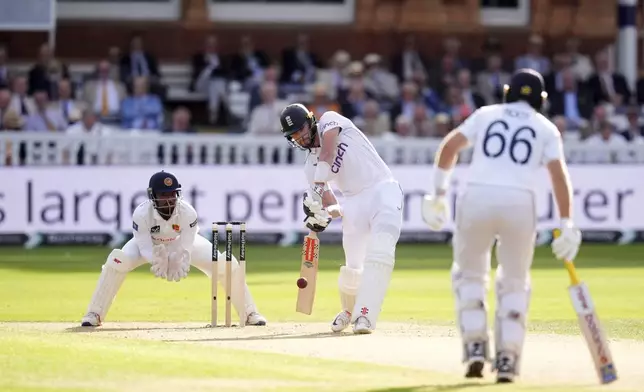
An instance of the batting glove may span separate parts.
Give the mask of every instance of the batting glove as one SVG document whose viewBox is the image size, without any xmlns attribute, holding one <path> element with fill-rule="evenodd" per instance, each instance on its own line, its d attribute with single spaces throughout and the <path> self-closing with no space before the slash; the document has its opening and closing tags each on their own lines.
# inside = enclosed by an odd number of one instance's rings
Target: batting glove
<svg viewBox="0 0 644 392">
<path fill-rule="evenodd" d="M 449 209 L 444 196 L 439 196 L 425 195 L 422 201 L 422 207 L 421 205 L 423 219 L 430 229 L 436 231 L 441 230 L 444 226 L 448 219 L 450 214 Z"/>
<path fill-rule="evenodd" d="M 557 259 L 570 261 L 574 260 L 579 250 L 582 238 L 580 230 L 575 227 L 573 222 L 569 219 L 562 219 L 560 235 L 552 241 L 552 249 L 553 253 Z"/>
</svg>

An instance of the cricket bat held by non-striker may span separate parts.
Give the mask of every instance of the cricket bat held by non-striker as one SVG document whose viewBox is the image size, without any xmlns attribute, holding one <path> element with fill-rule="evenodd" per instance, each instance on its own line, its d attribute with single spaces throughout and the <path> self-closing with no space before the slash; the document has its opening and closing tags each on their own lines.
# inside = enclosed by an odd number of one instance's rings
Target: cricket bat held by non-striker
<svg viewBox="0 0 644 392">
<path fill-rule="evenodd" d="M 581 331 L 587 343 L 600 383 L 605 384 L 610 383 L 617 380 L 617 372 L 605 333 L 603 330 L 588 288 L 586 284 L 579 279 L 574 264 L 572 260 L 566 260 L 564 263 L 569 275 L 571 284 L 568 289 L 571 300 L 578 317 Z M 559 235 L 558 229 L 554 234 L 555 238 Z"/>
<path fill-rule="evenodd" d="M 302 250 L 302 257 L 300 273 L 300 277 L 306 279 L 307 283 L 306 287 L 298 289 L 296 308 L 297 312 L 311 315 L 315 296 L 317 275 L 318 273 L 319 247 L 319 240 L 315 232 L 311 232 L 304 238 Z"/>
</svg>

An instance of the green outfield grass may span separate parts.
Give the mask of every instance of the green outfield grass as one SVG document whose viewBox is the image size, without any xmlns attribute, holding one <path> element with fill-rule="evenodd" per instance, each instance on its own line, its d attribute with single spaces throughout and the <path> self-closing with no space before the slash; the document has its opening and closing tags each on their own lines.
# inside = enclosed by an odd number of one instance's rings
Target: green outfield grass
<svg viewBox="0 0 644 392">
<path fill-rule="evenodd" d="M 253 353 L 194 345 L 118 339 L 95 338 L 91 335 L 16 330 L 5 325 L 0 328 L 0 386 L 1 391 L 62 390 L 68 391 L 127 390 L 175 390 L 168 385 L 188 385 L 185 390 L 235 390 L 212 384 L 212 379 L 256 378 L 258 383 L 276 382 L 275 390 L 335 390 L 460 391 L 480 383 L 466 384 L 459 378 L 408 369 L 318 359 L 308 360 L 294 356 Z M 0 248 L 0 322 L 31 321 L 67 322 L 76 326 L 85 311 L 109 248 L 52 247 L 27 251 L 20 248 Z M 337 291 L 337 273 L 344 260 L 341 247 L 322 244 L 317 296 L 313 316 L 294 313 L 300 259 L 299 247 L 283 248 L 250 244 L 247 251 L 248 283 L 261 312 L 272 322 L 330 321 L 340 309 Z M 584 245 L 577 261 L 579 276 L 588 283 L 601 319 L 610 337 L 644 340 L 644 246 L 634 245 L 626 246 Z M 396 267 L 381 317 L 383 321 L 409 321 L 439 325 L 454 325 L 454 314 L 449 275 L 452 251 L 448 246 L 402 245 L 398 247 Z M 145 266 L 128 275 L 106 321 L 209 322 L 209 280 L 193 267 L 187 280 L 177 283 L 155 279 Z M 529 319 L 531 331 L 564 334 L 578 334 L 578 325 L 567 294 L 568 279 L 562 265 L 551 257 L 550 248 L 537 249 L 533 270 L 533 295 Z M 537 390 L 542 388 L 515 385 L 507 387 L 485 386 L 486 391 Z M 360 375 L 356 384 L 345 384 L 354 372 Z M 250 390 L 262 390 L 259 386 L 248 381 Z M 578 389 L 567 387 L 559 390 L 571 391 Z M 489 303 L 494 309 L 493 292 Z M 291 384 L 278 385 L 280 380 Z"/>
</svg>

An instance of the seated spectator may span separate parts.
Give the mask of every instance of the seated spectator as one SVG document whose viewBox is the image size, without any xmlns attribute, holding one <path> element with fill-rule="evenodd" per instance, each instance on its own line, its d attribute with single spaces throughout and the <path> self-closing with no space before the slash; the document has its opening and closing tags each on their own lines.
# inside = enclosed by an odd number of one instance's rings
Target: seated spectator
<svg viewBox="0 0 644 392">
<path fill-rule="evenodd" d="M 438 113 L 434 118 L 434 131 L 431 137 L 441 139 L 447 135 L 452 129 L 451 119 L 448 114 L 442 113 Z"/>
<path fill-rule="evenodd" d="M 305 85 L 314 83 L 317 75 L 317 70 L 321 65 L 316 55 L 310 50 L 309 43 L 309 37 L 305 34 L 298 34 L 295 47 L 283 50 L 281 63 L 283 68 L 282 70 L 281 81 L 293 91 L 302 91 Z"/>
<path fill-rule="evenodd" d="M 7 63 L 7 51 L 6 46 L 0 45 L 0 86 L 8 86 L 10 83 L 10 76 L 11 78 L 9 67 Z"/>
<path fill-rule="evenodd" d="M 12 88 L 12 95 L 10 107 L 26 119 L 30 115 L 36 112 L 35 104 L 33 98 L 28 96 L 28 84 L 26 76 L 17 76 L 13 79 Z"/>
<path fill-rule="evenodd" d="M 472 112 L 481 107 L 485 105 L 485 99 L 476 91 L 472 89 L 471 73 L 467 68 L 463 68 L 458 71 L 457 75 L 456 84 L 461 90 L 461 94 L 463 95 L 463 100 L 470 110 Z"/>
<path fill-rule="evenodd" d="M 414 128 L 414 135 L 417 137 L 427 137 L 432 136 L 434 132 L 433 127 L 433 122 L 430 117 L 427 109 L 423 103 L 420 102 L 415 105 L 412 115 L 412 124 Z"/>
<path fill-rule="evenodd" d="M 342 102 L 341 100 L 341 110 L 343 115 L 348 118 L 352 119 L 358 116 L 362 116 L 363 114 L 364 106 L 367 101 L 372 98 L 365 90 L 362 78 L 352 78 L 350 81 L 350 85 L 347 93 Z"/>
<path fill-rule="evenodd" d="M 503 87 L 505 84 L 509 84 L 511 76 L 508 72 L 504 71 L 502 67 L 502 59 L 500 55 L 492 54 L 486 60 L 487 67 L 476 76 L 476 86 L 478 91 L 487 103 L 485 104 L 494 104 L 502 101 Z"/>
<path fill-rule="evenodd" d="M 275 65 L 269 65 L 264 71 L 262 78 L 262 82 L 273 82 L 277 86 L 279 99 L 286 99 L 287 96 L 284 90 L 280 88 L 279 81 L 279 68 Z M 262 100 L 261 93 L 261 89 L 262 85 L 261 83 L 251 88 L 250 93 L 249 106 L 248 113 L 251 113 L 254 108 L 261 104 Z"/>
<path fill-rule="evenodd" d="M 191 123 L 191 113 L 185 106 L 180 106 L 173 111 L 171 123 L 169 127 L 164 128 L 163 133 L 196 133 L 197 131 Z"/>
<path fill-rule="evenodd" d="M 80 100 L 75 100 L 72 95 L 72 87 L 70 81 L 67 79 L 63 79 L 58 82 L 58 100 L 52 103 L 52 108 L 58 111 L 65 120 L 68 125 L 74 124 L 81 119 L 82 113 L 87 106 L 86 103 Z"/>
<path fill-rule="evenodd" d="M 134 79 L 134 89 L 133 96 L 126 98 L 121 105 L 121 111 L 122 127 L 126 129 L 149 130 L 160 130 L 163 122 L 163 107 L 160 99 L 157 95 L 149 93 L 147 79 L 144 77 L 138 77 Z"/>
<path fill-rule="evenodd" d="M 572 130 L 568 128 L 568 123 L 567 119 L 563 116 L 559 115 L 552 118 L 552 121 L 558 129 L 564 143 L 580 141 L 581 140 L 580 136 L 580 132 L 577 130 Z"/>
<path fill-rule="evenodd" d="M 250 115 L 250 119 L 247 133 L 250 135 L 269 135 L 276 136 L 280 135 L 281 126 L 279 120 L 280 113 L 288 104 L 286 101 L 277 99 L 277 87 L 275 83 L 271 82 L 264 82 L 262 85 L 262 103 L 253 110 Z"/>
<path fill-rule="evenodd" d="M 595 57 L 595 62 L 596 72 L 590 76 L 587 83 L 592 99 L 593 106 L 602 103 L 611 103 L 615 108 L 619 108 L 620 106 L 629 102 L 631 93 L 625 78 L 622 74 L 611 70 L 608 55 L 606 51 L 599 51 Z"/>
<path fill-rule="evenodd" d="M 155 56 L 145 50 L 142 35 L 136 34 L 131 37 L 128 54 L 127 52 L 120 60 L 120 71 L 121 81 L 127 86 L 133 89 L 134 80 L 139 77 L 145 77 L 148 81 L 148 90 L 159 97 L 165 97 L 165 89 L 161 82 L 161 76 L 157 60 Z"/>
<path fill-rule="evenodd" d="M 44 132 L 52 132 L 63 131 L 69 126 L 59 111 L 51 107 L 50 104 L 47 92 L 45 89 L 35 90 L 34 95 L 33 94 L 36 109 L 35 113 L 27 117 L 25 128 L 26 131 Z"/>
<path fill-rule="evenodd" d="M 625 128 L 621 129 L 619 133 L 629 142 L 634 142 L 640 145 L 644 139 L 644 129 L 641 124 L 640 117 L 640 110 L 637 105 L 633 105 L 628 108 L 626 113 L 627 121 L 627 125 Z"/>
<path fill-rule="evenodd" d="M 419 89 L 419 95 L 422 99 L 431 112 L 436 113 L 440 112 L 444 110 L 444 105 L 439 94 L 428 84 L 426 73 L 418 71 L 414 73 L 411 80 L 414 82 Z"/>
<path fill-rule="evenodd" d="M 219 119 L 220 111 L 221 107 L 226 105 L 227 81 L 229 71 L 223 57 L 218 50 L 218 42 L 217 37 L 213 35 L 209 35 L 206 39 L 204 47 L 202 51 L 193 55 L 192 62 L 192 90 L 208 95 L 208 100 L 209 122 L 214 125 Z"/>
<path fill-rule="evenodd" d="M 413 82 L 409 81 L 404 83 L 402 87 L 402 94 L 394 105 L 390 111 L 391 121 L 397 121 L 398 117 L 402 115 L 409 119 L 412 118 L 416 106 L 420 99 L 417 85 Z M 395 123 L 392 123 L 391 127 L 395 129 Z"/>
<path fill-rule="evenodd" d="M 528 45 L 526 53 L 515 60 L 514 69 L 515 71 L 523 68 L 530 68 L 535 70 L 545 76 L 550 73 L 551 64 L 549 59 L 542 54 L 543 50 L 543 39 L 540 35 L 534 34 L 529 39 Z"/>
<path fill-rule="evenodd" d="M 402 51 L 394 55 L 392 62 L 392 70 L 398 79 L 399 83 L 403 83 L 415 79 L 415 75 L 420 74 L 424 77 L 425 81 L 428 77 L 427 72 L 428 66 L 428 62 L 424 55 L 418 51 L 418 47 L 415 36 L 409 34 L 405 39 Z"/>
<path fill-rule="evenodd" d="M 380 55 L 373 53 L 366 55 L 364 62 L 365 69 L 364 76 L 365 89 L 377 100 L 382 104 L 392 103 L 398 98 L 400 91 L 397 78 L 394 74 L 388 71 L 382 63 L 382 59 Z"/>
<path fill-rule="evenodd" d="M 584 91 L 579 91 L 578 87 L 578 83 L 571 68 L 567 68 L 561 71 L 561 91 L 554 90 L 549 96 L 549 116 L 564 116 L 567 121 L 567 128 L 577 130 L 586 126 L 587 120 L 590 116 L 592 106 L 589 98 Z"/>
<path fill-rule="evenodd" d="M 354 118 L 353 121 L 358 128 L 371 139 L 382 137 L 391 132 L 391 123 L 387 113 L 380 110 L 380 106 L 376 100 L 371 99 L 366 102 L 364 106 L 363 115 Z"/>
<path fill-rule="evenodd" d="M 195 149 L 192 144 L 183 145 L 171 144 L 164 143 L 159 146 L 157 155 L 160 163 L 163 164 L 168 163 L 175 164 L 182 163 L 193 164 L 195 155 L 194 152 Z M 173 111 L 171 123 L 169 127 L 164 128 L 164 133 L 181 134 L 185 133 L 192 134 L 196 133 L 198 131 L 191 125 L 191 113 L 186 107 L 180 106 Z M 201 163 L 205 162 L 206 156 L 205 154 L 206 150 L 202 148 L 201 155 Z M 170 161 L 166 162 L 165 157 L 169 151 Z M 180 149 L 185 149 L 183 156 L 180 156 Z M 181 161 L 183 157 L 185 157 L 185 161 Z"/>
<path fill-rule="evenodd" d="M 329 85 L 329 94 L 332 99 L 337 99 L 340 91 L 346 87 L 346 80 L 348 67 L 351 61 L 351 58 L 349 53 L 343 50 L 338 50 L 333 56 L 329 62 L 329 68 L 318 70 L 317 81 Z"/>
<path fill-rule="evenodd" d="M 308 106 L 310 109 L 318 119 L 327 111 L 333 111 L 340 112 L 340 107 L 338 103 L 334 101 L 330 98 L 330 94 L 328 86 L 321 83 L 317 83 L 313 88 L 313 100 Z"/>
<path fill-rule="evenodd" d="M 57 89 L 59 80 L 69 78 L 69 71 L 67 65 L 58 60 L 53 56 L 52 49 L 47 43 L 41 45 L 39 52 L 38 61 L 29 72 L 29 93 L 32 94 L 38 89 L 44 89 L 48 93 L 50 101 L 58 98 L 58 93 Z"/>
<path fill-rule="evenodd" d="M 126 89 L 124 84 L 117 79 L 111 78 L 111 67 L 109 61 L 103 60 L 97 64 L 95 77 L 85 82 L 83 92 L 83 99 L 101 120 L 108 123 L 119 119 L 121 107 L 121 103 L 126 97 Z"/>
<path fill-rule="evenodd" d="M 269 64 L 269 59 L 267 55 L 264 51 L 255 48 L 254 44 L 250 36 L 245 35 L 241 39 L 240 46 L 238 52 L 233 55 L 231 61 L 231 74 L 232 79 L 239 81 L 248 91 L 251 87 L 261 83 L 263 71 Z"/>
<path fill-rule="evenodd" d="M 594 134 L 584 141 L 584 145 L 590 148 L 590 150 L 584 152 L 584 161 L 587 163 L 612 163 L 620 161 L 619 157 L 623 152 L 618 149 L 628 145 L 626 138 L 615 132 L 614 125 L 607 121 L 603 121 L 599 126 L 598 132 Z M 614 151 L 616 149 L 619 151 Z"/>
<path fill-rule="evenodd" d="M 100 154 L 105 154 L 105 158 L 101 161 L 108 163 L 113 162 L 113 152 L 109 151 L 111 144 L 105 142 L 101 138 L 118 132 L 118 131 L 104 124 L 100 123 L 97 116 L 92 109 L 86 108 L 82 111 L 80 120 L 66 129 L 66 134 L 75 136 L 84 135 L 94 136 L 88 140 L 71 140 L 67 148 L 67 156 L 69 157 L 76 152 L 77 156 L 76 160 L 79 165 L 88 164 L 96 164 L 101 162 Z"/>
<path fill-rule="evenodd" d="M 11 106 L 11 91 L 6 87 L 0 86 L 0 130 L 5 129 L 6 125 L 4 122 L 5 115 L 6 117 L 8 113 L 13 113 L 9 116 L 20 116 Z"/>
<path fill-rule="evenodd" d="M 446 105 L 448 112 L 452 118 L 454 122 L 454 126 L 457 127 L 463 121 L 472 113 L 475 108 L 472 107 L 465 102 L 464 96 L 461 89 L 456 86 L 452 86 L 447 90 Z"/>
<path fill-rule="evenodd" d="M 16 112 L 12 110 L 7 110 L 0 118 L 0 132 L 17 131 L 21 131 L 24 126 L 24 119 Z M 14 145 L 8 140 L 5 149 L 6 153 L 4 162 L 0 162 L 0 165 L 3 164 L 7 166 L 23 164 L 26 156 L 26 147 L 24 143 L 19 146 L 15 155 L 13 149 Z M 2 98 L 2 92 L 0 89 L 0 105 Z M 14 161 L 14 156 L 17 159 Z"/>
</svg>

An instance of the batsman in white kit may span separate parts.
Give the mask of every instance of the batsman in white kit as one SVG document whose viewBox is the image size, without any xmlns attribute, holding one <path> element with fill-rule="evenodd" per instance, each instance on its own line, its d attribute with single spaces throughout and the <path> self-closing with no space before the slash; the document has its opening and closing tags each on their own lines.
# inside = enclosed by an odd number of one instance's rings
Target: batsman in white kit
<svg viewBox="0 0 644 392">
<path fill-rule="evenodd" d="M 197 233 L 199 229 L 197 213 L 193 207 L 181 197 L 181 185 L 173 174 L 162 171 L 154 174 L 149 181 L 148 200 L 140 204 L 133 213 L 133 238 L 125 244 L 123 248 L 112 250 L 102 268 L 98 283 L 81 325 L 87 327 L 96 327 L 102 324 L 117 293 L 129 272 L 144 264 L 149 263 L 151 272 L 157 277 L 176 282 L 187 277 L 191 264 L 210 277 L 211 271 L 211 242 Z M 244 283 L 243 271 L 239 267 L 238 261 L 233 257 L 232 264 L 232 286 L 231 301 L 239 315 L 244 309 L 247 316 L 246 325 L 266 325 L 266 319 L 259 313 L 248 288 Z M 223 282 L 225 271 L 224 263 L 219 263 L 219 280 Z M 241 295 L 244 290 L 246 295 Z"/>
<path fill-rule="evenodd" d="M 311 189 L 306 192 L 303 203 L 306 216 L 306 227 L 315 232 L 324 231 L 333 218 L 342 217 L 343 245 L 345 256 L 345 265 L 340 268 L 338 283 L 342 309 L 332 322 L 331 329 L 335 332 L 342 331 L 352 324 L 354 334 L 367 334 L 375 330 L 395 263 L 395 252 L 402 225 L 403 191 L 387 166 L 365 135 L 347 118 L 333 111 L 327 111 L 321 117 L 318 123 L 313 113 L 301 104 L 291 104 L 283 110 L 280 117 L 282 132 L 292 146 L 308 151 L 305 167 L 305 173 Z M 333 184 L 343 195 L 343 204 L 339 205 L 329 183 Z"/>
<path fill-rule="evenodd" d="M 464 348 L 463 362 L 466 366 L 466 377 L 483 377 L 484 364 L 488 359 L 487 295 L 490 267 L 491 250 L 496 240 L 496 257 L 499 265 L 496 274 L 495 357 L 492 368 L 499 383 L 512 382 L 519 371 L 526 330 L 526 322 L 531 292 L 530 273 L 536 237 L 536 195 L 540 170 L 544 165 L 549 173 L 561 221 L 561 235 L 552 242 L 553 252 L 558 259 L 574 260 L 581 242 L 581 234 L 572 221 L 572 190 L 564 157 L 561 137 L 555 125 L 540 113 L 546 98 L 542 76 L 532 69 L 523 69 L 516 72 L 504 89 L 504 103 L 483 107 L 474 112 L 464 123 L 445 137 L 435 158 L 433 192 L 426 195 L 422 204 L 422 217 L 432 230 L 441 230 L 450 215 L 448 203 L 445 197 L 450 181 L 451 172 L 460 151 L 469 146 L 474 148 L 465 186 L 456 202 L 453 248 L 452 285 L 455 296 L 457 317 Z"/>
</svg>

